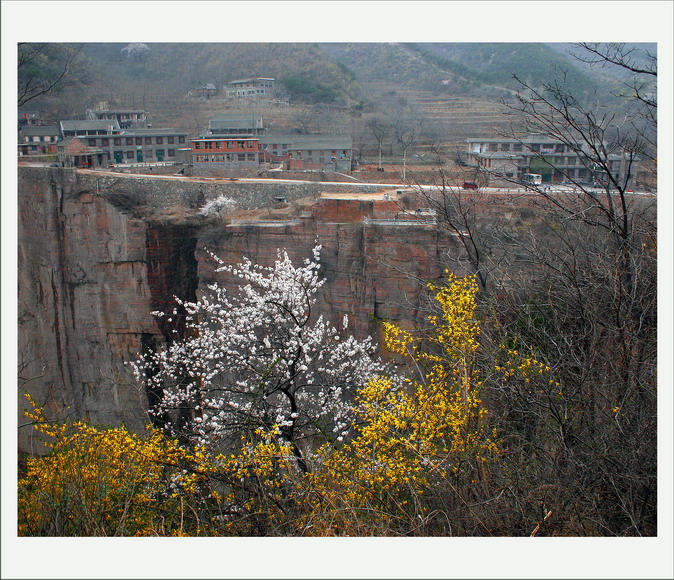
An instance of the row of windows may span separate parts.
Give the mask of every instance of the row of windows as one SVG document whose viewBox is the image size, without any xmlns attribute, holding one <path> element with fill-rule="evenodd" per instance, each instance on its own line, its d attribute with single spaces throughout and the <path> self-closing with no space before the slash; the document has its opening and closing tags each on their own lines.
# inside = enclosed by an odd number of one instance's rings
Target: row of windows
<svg viewBox="0 0 674 580">
<path fill-rule="evenodd" d="M 231 149 L 235 148 L 244 149 L 256 149 L 259 142 L 253 141 L 207 141 L 203 142 L 199 141 L 194 141 L 195 149 Z"/>
<path fill-rule="evenodd" d="M 154 140 L 154 144 L 158 145 L 163 144 L 165 138 L 167 144 L 172 144 L 176 143 L 176 136 L 159 136 L 155 137 L 125 137 L 103 138 L 99 139 L 91 138 L 88 139 L 88 146 L 95 146 L 99 145 L 103 147 L 110 146 L 110 141 L 112 141 L 114 146 L 118 146 L 125 145 L 129 146 L 134 145 L 152 145 Z M 185 136 L 177 136 L 177 143 L 185 143 Z"/>
<path fill-rule="evenodd" d="M 27 142 L 56 142 L 59 138 L 56 136 L 34 136 L 30 137 L 27 137 Z"/>
<path fill-rule="evenodd" d="M 549 153 L 553 153 L 557 154 L 567 152 L 570 150 L 563 144 L 548 144 L 550 143 L 542 144 L 539 143 L 526 146 L 526 151 Z M 506 151 L 523 152 L 525 149 L 522 143 L 490 143 L 488 146 L 488 152 Z"/>
<path fill-rule="evenodd" d="M 126 152 L 122 151 L 117 151 L 111 152 L 109 151 L 105 153 L 108 160 L 124 158 L 132 160 L 137 160 L 137 155 L 138 155 L 136 151 L 131 150 Z M 154 156 L 158 159 L 163 159 L 166 153 L 168 157 L 175 157 L 176 153 L 176 149 L 169 149 L 167 150 L 159 149 L 154 151 Z"/>
<path fill-rule="evenodd" d="M 217 155 L 194 155 L 194 162 L 198 163 L 221 162 L 257 162 L 257 157 L 255 153 L 240 153 L 236 154 L 230 153 L 229 154 Z"/>
</svg>

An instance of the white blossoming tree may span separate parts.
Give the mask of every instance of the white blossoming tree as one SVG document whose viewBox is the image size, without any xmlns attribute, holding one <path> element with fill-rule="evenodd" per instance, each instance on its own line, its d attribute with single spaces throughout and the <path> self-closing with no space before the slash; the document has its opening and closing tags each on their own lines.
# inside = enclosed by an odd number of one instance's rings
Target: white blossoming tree
<svg viewBox="0 0 674 580">
<path fill-rule="evenodd" d="M 275 432 L 288 443 L 302 471 L 308 469 L 305 456 L 310 440 L 340 439 L 348 435 L 351 409 L 350 395 L 372 377 L 384 371 L 384 366 L 375 355 L 375 348 L 370 338 L 360 341 L 346 334 L 347 318 L 340 331 L 314 312 L 317 294 L 326 281 L 319 276 L 321 246 L 313 248 L 313 260 L 306 259 L 301 267 L 295 267 L 285 251 L 280 251 L 273 267 L 261 267 L 246 259 L 238 265 L 226 265 L 213 255 L 219 266 L 215 272 L 226 272 L 243 280 L 237 293 L 229 293 L 217 283 L 210 285 L 201 299 L 194 303 L 178 301 L 187 314 L 188 337 L 167 345 L 164 350 L 150 354 L 134 364 L 137 376 L 148 388 L 163 390 L 163 398 L 154 412 L 172 418 L 169 424 L 174 432 L 202 444 L 232 446 L 244 435 Z M 155 313 L 160 317 L 172 314 Z"/>
</svg>

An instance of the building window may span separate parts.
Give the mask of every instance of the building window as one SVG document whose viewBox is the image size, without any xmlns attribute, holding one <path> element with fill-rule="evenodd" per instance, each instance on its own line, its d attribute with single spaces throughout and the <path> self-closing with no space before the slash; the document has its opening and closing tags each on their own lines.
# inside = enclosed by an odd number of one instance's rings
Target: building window
<svg viewBox="0 0 674 580">
<path fill-rule="evenodd" d="M 175 138 L 176 137 L 170 136 L 168 137 L 167 138 L 167 143 L 170 144 L 174 144 Z"/>
<path fill-rule="evenodd" d="M 498 144 L 494 143 L 490 143 L 488 147 L 488 151 L 494 152 L 498 151 Z"/>
<path fill-rule="evenodd" d="M 101 145 L 106 147 L 109 146 L 109 140 L 108 138 L 104 138 L 102 139 L 101 140 Z"/>
<path fill-rule="evenodd" d="M 119 146 L 121 146 L 121 138 L 114 138 L 114 145 Z"/>
<path fill-rule="evenodd" d="M 180 143 L 185 143 L 185 137 L 183 136 L 179 136 L 178 141 Z"/>
<path fill-rule="evenodd" d="M 517 143 L 513 145 L 513 151 L 520 152 L 523 150 L 523 147 L 521 143 Z"/>
<path fill-rule="evenodd" d="M 126 137 L 125 144 L 128 146 L 133 145 L 133 138 Z"/>
<path fill-rule="evenodd" d="M 174 157 L 175 155 L 175 149 L 168 149 L 168 156 L 170 157 Z"/>
<path fill-rule="evenodd" d="M 195 142 L 194 145 L 195 145 L 195 149 L 202 149 L 202 143 L 200 142 Z"/>
<path fill-rule="evenodd" d="M 565 148 L 564 144 L 559 144 L 555 145 L 555 153 L 563 153 Z"/>
<path fill-rule="evenodd" d="M 238 161 L 242 162 L 246 160 L 246 154 L 242 153 L 241 153 L 239 154 L 238 155 Z"/>
<path fill-rule="evenodd" d="M 213 143 L 209 141 L 210 142 L 205 142 L 205 149 L 212 149 Z"/>
<path fill-rule="evenodd" d="M 132 151 L 127 151 L 126 154 L 127 159 L 133 159 L 134 157 L 134 152 Z"/>
<path fill-rule="evenodd" d="M 247 155 L 248 161 L 255 161 L 255 154 L 253 153 L 248 153 Z"/>
<path fill-rule="evenodd" d="M 151 145 L 152 143 L 152 138 L 150 137 L 145 137 L 145 144 L 147 145 Z"/>
<path fill-rule="evenodd" d="M 88 139 L 88 142 L 89 146 L 96 146 L 96 139 Z"/>
<path fill-rule="evenodd" d="M 156 137 L 156 144 L 163 144 L 163 137 Z"/>
<path fill-rule="evenodd" d="M 140 137 L 136 137 L 135 140 L 135 144 L 138 145 L 142 145 L 142 138 Z"/>
</svg>

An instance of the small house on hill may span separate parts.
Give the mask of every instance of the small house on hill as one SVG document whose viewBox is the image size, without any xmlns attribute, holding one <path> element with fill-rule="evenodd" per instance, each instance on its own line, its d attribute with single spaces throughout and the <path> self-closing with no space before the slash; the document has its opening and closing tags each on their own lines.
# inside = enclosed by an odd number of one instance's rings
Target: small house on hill
<svg viewBox="0 0 674 580">
<path fill-rule="evenodd" d="M 202 98 L 209 99 L 217 95 L 217 89 L 215 85 L 211 83 L 204 84 L 206 85 L 195 88 L 193 92 L 194 96 L 198 98 Z"/>
<path fill-rule="evenodd" d="M 227 85 L 226 91 L 229 98 L 247 98 L 270 97 L 274 96 L 274 88 L 275 78 L 268 78 L 259 77 L 255 78 L 249 78 L 230 81 Z"/>
</svg>

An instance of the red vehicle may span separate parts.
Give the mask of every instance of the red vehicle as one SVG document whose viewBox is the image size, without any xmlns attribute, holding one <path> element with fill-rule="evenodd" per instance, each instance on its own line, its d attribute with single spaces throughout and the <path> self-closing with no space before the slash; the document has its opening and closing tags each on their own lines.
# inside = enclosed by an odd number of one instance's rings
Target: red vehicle
<svg viewBox="0 0 674 580">
<path fill-rule="evenodd" d="M 476 190 L 478 189 L 478 185 L 473 181 L 464 181 L 463 184 L 463 189 L 472 189 Z"/>
</svg>

